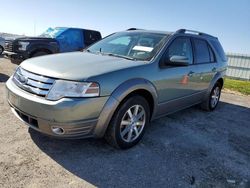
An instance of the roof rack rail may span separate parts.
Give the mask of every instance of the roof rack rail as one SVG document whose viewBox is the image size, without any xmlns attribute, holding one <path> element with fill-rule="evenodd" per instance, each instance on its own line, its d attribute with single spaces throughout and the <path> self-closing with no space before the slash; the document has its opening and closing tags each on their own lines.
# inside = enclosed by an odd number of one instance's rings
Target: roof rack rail
<svg viewBox="0 0 250 188">
<path fill-rule="evenodd" d="M 129 31 L 138 30 L 142 30 L 144 29 L 134 28 L 130 28 L 126 30 Z"/>
<path fill-rule="evenodd" d="M 183 33 L 183 34 L 187 33 L 191 34 L 202 35 L 217 38 L 213 36 L 202 32 L 192 30 L 184 29 L 180 29 L 178 30 L 174 33 L 179 33 L 177 34 Z"/>
</svg>

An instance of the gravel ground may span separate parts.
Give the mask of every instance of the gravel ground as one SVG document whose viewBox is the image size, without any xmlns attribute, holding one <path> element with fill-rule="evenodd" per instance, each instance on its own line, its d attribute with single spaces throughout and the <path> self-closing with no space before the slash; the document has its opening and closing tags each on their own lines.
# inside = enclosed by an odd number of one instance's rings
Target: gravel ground
<svg viewBox="0 0 250 188">
<path fill-rule="evenodd" d="M 29 129 L 12 114 L 5 100 L 5 82 L 12 73 L 16 65 L 11 64 L 9 60 L 0 56 L 0 173 L 0 187 L 100 187 L 196 187 L 250 187 L 250 97 L 237 95 L 224 92 L 218 108 L 213 112 L 205 112 L 196 107 L 187 109 L 152 122 L 145 135 L 143 141 L 134 148 L 124 151 L 113 149 L 102 140 L 87 139 L 83 140 L 58 140 L 49 138 Z"/>
</svg>

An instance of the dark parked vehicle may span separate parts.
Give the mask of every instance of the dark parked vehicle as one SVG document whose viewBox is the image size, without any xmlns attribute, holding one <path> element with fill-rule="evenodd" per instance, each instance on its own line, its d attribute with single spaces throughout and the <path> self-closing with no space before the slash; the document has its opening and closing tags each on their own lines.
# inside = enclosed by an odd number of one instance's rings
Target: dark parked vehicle
<svg viewBox="0 0 250 188">
<path fill-rule="evenodd" d="M 85 29 L 71 28 L 62 27 L 53 28 L 55 29 L 50 28 L 45 32 L 37 37 L 28 37 L 20 38 L 13 40 L 5 40 L 5 49 L 4 53 L 8 56 L 13 60 L 21 61 L 29 58 L 43 55 L 59 53 L 65 52 L 80 51 L 82 50 L 91 44 L 101 39 L 101 35 L 99 31 L 89 30 Z"/>
<path fill-rule="evenodd" d="M 4 38 L 0 37 L 0 55 L 3 53 L 4 49 L 4 45 L 5 41 Z"/>
<path fill-rule="evenodd" d="M 111 144 L 120 148 L 130 148 L 140 141 L 150 121 L 176 111 L 198 104 L 204 109 L 210 111 L 214 110 L 219 102 L 222 87 L 227 66 L 227 58 L 217 38 L 201 32 L 192 32 L 183 29 L 175 32 L 165 32 L 141 30 L 133 30 L 115 33 L 92 45 L 83 52 L 65 53 L 65 54 L 45 56 L 24 61 L 17 69 L 13 76 L 6 82 L 8 101 L 15 115 L 33 129 L 52 136 L 63 138 L 104 137 Z"/>
</svg>

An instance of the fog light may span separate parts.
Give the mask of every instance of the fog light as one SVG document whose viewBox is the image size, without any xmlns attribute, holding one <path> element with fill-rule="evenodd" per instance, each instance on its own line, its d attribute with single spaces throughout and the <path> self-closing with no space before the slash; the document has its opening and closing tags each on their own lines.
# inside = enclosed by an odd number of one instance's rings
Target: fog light
<svg viewBox="0 0 250 188">
<path fill-rule="evenodd" d="M 65 132 L 63 128 L 57 127 L 53 127 L 51 128 L 53 132 L 54 133 L 58 135 L 63 135 Z"/>
</svg>

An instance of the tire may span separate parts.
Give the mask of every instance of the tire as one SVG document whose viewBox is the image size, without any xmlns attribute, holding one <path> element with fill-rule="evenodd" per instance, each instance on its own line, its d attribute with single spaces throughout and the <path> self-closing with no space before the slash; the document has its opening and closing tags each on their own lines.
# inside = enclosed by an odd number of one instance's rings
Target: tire
<svg viewBox="0 0 250 188">
<path fill-rule="evenodd" d="M 0 55 L 2 55 L 2 54 L 4 50 L 4 49 L 1 45 L 0 48 Z"/>
<path fill-rule="evenodd" d="M 142 138 L 145 131 L 145 129 L 148 125 L 150 120 L 150 110 L 149 105 L 145 98 L 137 95 L 129 98 L 118 107 L 112 118 L 105 135 L 105 138 L 108 143 L 113 146 L 120 149 L 127 149 L 132 147 L 138 143 Z"/>
<path fill-rule="evenodd" d="M 205 101 L 201 104 L 201 108 L 207 111 L 213 111 L 217 106 L 219 102 L 221 93 L 222 86 L 217 82 L 212 89 L 209 95 L 209 96 L 206 101 Z"/>
<path fill-rule="evenodd" d="M 19 59 L 11 58 L 10 57 L 11 63 L 15 64 L 20 65 L 23 60 Z"/>
<path fill-rule="evenodd" d="M 48 54 L 47 52 L 40 51 L 35 53 L 31 56 L 33 57 L 37 57 L 45 55 L 49 55 Z"/>
</svg>

